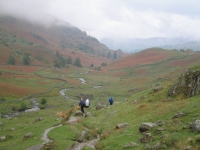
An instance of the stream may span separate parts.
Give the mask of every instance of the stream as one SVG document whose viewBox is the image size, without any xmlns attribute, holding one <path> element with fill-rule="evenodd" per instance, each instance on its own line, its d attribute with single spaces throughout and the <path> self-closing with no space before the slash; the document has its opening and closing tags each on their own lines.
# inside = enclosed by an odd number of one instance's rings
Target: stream
<svg viewBox="0 0 200 150">
<path fill-rule="evenodd" d="M 40 150 L 42 148 L 43 144 L 50 142 L 52 141 L 48 138 L 48 133 L 55 128 L 62 126 L 62 124 L 59 124 L 59 125 L 51 127 L 45 130 L 41 138 L 42 141 L 44 141 L 44 143 L 32 146 L 33 147 L 26 148 L 26 150 Z M 100 139 L 99 137 L 90 141 L 79 143 L 78 143 L 73 147 L 69 149 L 72 150 L 80 150 L 85 146 L 90 147 L 94 149 L 96 148 L 94 147 L 95 143 Z M 33 107 L 29 109 L 25 110 L 25 112 L 31 112 L 40 110 L 39 105 L 39 104 L 36 98 L 32 98 L 29 100 L 33 103 Z M 2 117 L 7 118 L 11 118 L 15 116 L 18 116 L 22 113 L 20 112 L 17 112 L 13 113 L 2 115 Z M 60 94 L 64 97 L 69 100 L 73 100 L 72 99 L 69 98 L 65 93 L 67 89 L 62 89 L 61 91 L 60 89 Z M 66 122 L 68 123 L 77 122 L 78 119 L 75 117 L 70 117 L 68 121 Z M 80 83 L 86 84 L 86 81 L 84 79 L 80 78 L 78 79 L 82 82 Z M 93 87 L 95 88 L 99 88 L 101 86 L 95 86 L 97 87 Z M 74 100 L 74 101 L 78 101 L 76 100 Z"/>
</svg>

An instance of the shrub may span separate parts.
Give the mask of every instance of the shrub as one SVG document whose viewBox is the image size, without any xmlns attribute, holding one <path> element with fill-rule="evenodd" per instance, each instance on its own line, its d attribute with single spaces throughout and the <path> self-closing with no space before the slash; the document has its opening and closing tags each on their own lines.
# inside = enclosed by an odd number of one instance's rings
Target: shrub
<svg viewBox="0 0 200 150">
<path fill-rule="evenodd" d="M 27 105 L 25 103 L 21 103 L 19 111 L 25 111 L 27 109 Z"/>
<path fill-rule="evenodd" d="M 25 56 L 24 55 L 23 60 L 24 65 L 30 65 L 30 61 L 31 61 L 29 56 Z"/>
<path fill-rule="evenodd" d="M 101 63 L 101 66 L 107 66 L 107 63 Z"/>
<path fill-rule="evenodd" d="M 14 58 L 11 54 L 9 57 L 8 63 L 14 65 L 15 63 L 15 56 Z"/>
<path fill-rule="evenodd" d="M 99 66 L 94 68 L 96 69 L 95 70 L 101 71 L 101 67 Z"/>
<path fill-rule="evenodd" d="M 46 104 L 46 99 L 44 98 L 42 98 L 41 103 L 42 105 Z"/>
<path fill-rule="evenodd" d="M 0 101 L 6 101 L 4 97 L 2 96 L 0 96 Z"/>
</svg>

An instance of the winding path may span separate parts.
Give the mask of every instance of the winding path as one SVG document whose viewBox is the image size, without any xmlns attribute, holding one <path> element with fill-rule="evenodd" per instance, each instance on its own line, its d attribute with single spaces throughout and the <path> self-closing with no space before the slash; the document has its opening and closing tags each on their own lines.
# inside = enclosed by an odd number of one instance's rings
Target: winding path
<svg viewBox="0 0 200 150">
<path fill-rule="evenodd" d="M 45 141 L 41 144 L 35 145 L 31 147 L 25 149 L 28 150 L 40 150 L 42 148 L 43 144 L 47 143 L 51 141 L 48 137 L 48 133 L 55 128 L 62 126 L 62 124 L 59 124 L 59 125 L 51 127 L 47 129 L 46 129 L 41 138 L 42 141 Z M 78 119 L 74 117 L 70 117 L 68 121 L 66 122 L 69 123 L 76 122 Z"/>
</svg>

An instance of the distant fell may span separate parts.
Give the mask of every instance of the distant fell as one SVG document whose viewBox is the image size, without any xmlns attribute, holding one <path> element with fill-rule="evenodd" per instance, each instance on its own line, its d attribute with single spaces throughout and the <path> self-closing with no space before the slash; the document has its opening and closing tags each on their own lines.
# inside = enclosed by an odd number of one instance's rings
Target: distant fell
<svg viewBox="0 0 200 150">
<path fill-rule="evenodd" d="M 109 48 L 114 49 L 121 49 L 125 52 L 138 52 L 147 48 L 156 47 L 166 49 L 178 49 L 178 50 L 182 49 L 187 50 L 187 49 L 191 49 L 195 51 L 199 51 L 200 49 L 200 42 L 199 40 L 195 40 L 183 38 L 175 38 L 157 37 L 154 37 L 150 38 L 138 38 L 122 39 L 118 38 L 120 39 L 114 38 L 116 39 L 106 38 L 102 39 L 101 42 L 107 45 Z"/>
<path fill-rule="evenodd" d="M 99 65 L 103 62 L 107 63 L 111 62 L 113 58 L 115 53 L 117 54 L 117 58 L 123 57 L 127 54 L 110 49 L 105 45 L 99 42 L 96 38 L 89 35 L 85 32 L 70 24 L 66 22 L 56 19 L 47 26 L 46 24 L 42 25 L 42 24 L 30 22 L 26 20 L 20 18 L 16 18 L 11 16 L 0 16 L 0 41 L 1 53 L 6 54 L 1 56 L 1 60 L 8 60 L 9 55 L 14 55 L 19 61 L 16 61 L 20 63 L 20 58 L 15 52 L 20 50 L 23 53 L 30 53 L 33 59 L 40 55 L 41 56 L 46 57 L 46 60 L 41 61 L 42 59 L 39 60 L 38 64 L 44 63 L 51 64 L 54 59 L 54 55 L 57 51 L 65 57 L 71 56 L 73 60 L 80 56 L 81 62 L 82 60 L 83 65 L 91 65 L 89 64 Z"/>
<path fill-rule="evenodd" d="M 177 50 L 167 50 L 160 48 L 150 48 L 133 54 L 126 57 L 127 58 L 122 58 L 117 60 L 108 66 L 108 69 L 114 69 L 127 68 L 136 66 L 152 64 L 161 62 L 169 60 L 167 61 L 171 61 L 169 62 L 173 63 L 173 61 L 180 61 L 181 56 L 182 57 L 184 58 L 187 56 L 191 55 L 191 58 L 195 53 L 196 52 L 191 53 L 183 52 L 181 52 Z"/>
</svg>

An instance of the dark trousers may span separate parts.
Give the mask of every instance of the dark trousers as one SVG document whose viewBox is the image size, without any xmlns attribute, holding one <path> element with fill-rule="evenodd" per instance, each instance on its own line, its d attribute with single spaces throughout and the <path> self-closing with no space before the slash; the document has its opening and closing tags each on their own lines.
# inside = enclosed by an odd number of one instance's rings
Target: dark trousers
<svg viewBox="0 0 200 150">
<path fill-rule="evenodd" d="M 84 107 L 81 106 L 81 110 L 83 114 L 84 112 Z"/>
</svg>

